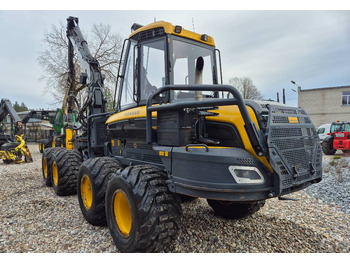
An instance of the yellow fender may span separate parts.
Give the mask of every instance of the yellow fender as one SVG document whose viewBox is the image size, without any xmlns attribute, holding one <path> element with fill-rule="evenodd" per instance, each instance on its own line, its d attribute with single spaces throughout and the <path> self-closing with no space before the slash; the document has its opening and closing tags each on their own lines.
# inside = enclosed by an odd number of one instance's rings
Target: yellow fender
<svg viewBox="0 0 350 262">
<path fill-rule="evenodd" d="M 23 138 L 23 134 L 21 135 L 16 135 L 16 138 L 17 142 L 20 142 L 20 145 L 15 148 L 15 152 L 16 151 L 20 150 L 23 156 L 24 155 L 25 157 L 25 161 L 28 162 L 33 162 L 33 158 L 32 157 L 29 149 L 24 139 Z"/>
</svg>

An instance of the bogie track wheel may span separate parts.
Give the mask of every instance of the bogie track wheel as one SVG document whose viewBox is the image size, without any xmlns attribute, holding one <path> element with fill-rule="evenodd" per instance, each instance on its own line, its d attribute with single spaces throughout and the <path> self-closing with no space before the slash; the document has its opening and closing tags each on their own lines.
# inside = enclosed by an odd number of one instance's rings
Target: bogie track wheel
<svg viewBox="0 0 350 262">
<path fill-rule="evenodd" d="M 156 252 L 161 251 L 169 247 L 176 238 L 179 232 L 181 216 L 181 206 L 180 201 L 177 196 L 169 191 L 166 182 L 166 173 L 152 166 L 129 166 L 111 178 L 108 184 L 106 194 L 106 213 L 108 226 L 113 239 L 119 251 L 124 252 Z"/>
<path fill-rule="evenodd" d="M 52 177 L 52 161 L 53 153 L 59 148 L 48 148 L 43 151 L 42 160 L 42 172 L 44 184 L 47 186 L 52 186 L 52 181 L 51 183 Z"/>
<path fill-rule="evenodd" d="M 64 148 L 57 148 L 53 156 L 52 163 L 52 185 L 54 190 L 56 194 L 60 196 L 71 195 L 76 194 L 77 190 L 77 178 L 80 166 L 82 162 L 82 157 L 79 151 L 73 150 L 68 150 Z"/>
<path fill-rule="evenodd" d="M 43 153 L 44 149 L 43 150 L 43 145 L 42 140 L 39 140 L 39 145 L 38 143 L 39 148 L 39 152 L 42 153 Z"/>
<path fill-rule="evenodd" d="M 98 157 L 91 159 L 89 159 L 83 162 L 80 168 L 77 181 L 77 192 L 80 208 L 82 213 L 84 217 L 90 224 L 95 225 L 106 225 L 105 202 L 105 194 L 108 182 L 110 178 L 117 170 L 121 168 L 119 161 L 110 157 Z"/>
</svg>

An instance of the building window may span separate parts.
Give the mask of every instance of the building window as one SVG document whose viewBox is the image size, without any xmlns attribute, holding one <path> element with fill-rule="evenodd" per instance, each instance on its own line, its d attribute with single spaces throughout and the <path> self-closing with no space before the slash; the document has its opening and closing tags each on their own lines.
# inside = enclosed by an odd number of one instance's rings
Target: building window
<svg viewBox="0 0 350 262">
<path fill-rule="evenodd" d="M 342 93 L 342 105 L 350 105 L 350 91 L 345 91 L 343 92 Z"/>
</svg>

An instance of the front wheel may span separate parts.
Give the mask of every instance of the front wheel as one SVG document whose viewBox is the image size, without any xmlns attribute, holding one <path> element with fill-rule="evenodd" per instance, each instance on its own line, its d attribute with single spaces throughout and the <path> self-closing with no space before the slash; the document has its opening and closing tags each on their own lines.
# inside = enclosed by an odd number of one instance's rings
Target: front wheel
<svg viewBox="0 0 350 262">
<path fill-rule="evenodd" d="M 107 223 L 114 242 L 118 249 L 122 252 L 158 252 L 169 246 L 176 238 L 180 227 L 181 205 L 177 196 L 171 193 L 168 189 L 166 182 L 166 174 L 157 168 L 150 166 L 132 166 L 126 168 L 112 177 L 108 184 L 106 194 L 106 209 Z"/>
<path fill-rule="evenodd" d="M 210 205 L 216 214 L 223 217 L 233 219 L 238 219 L 246 217 L 255 213 L 260 210 L 260 208 L 264 206 L 265 205 L 265 201 L 264 201 L 238 202 L 227 201 L 215 200 L 207 199 L 208 204 Z"/>
<path fill-rule="evenodd" d="M 337 150 L 333 148 L 333 139 L 325 139 L 322 143 L 322 150 L 325 155 L 334 155 Z"/>
</svg>

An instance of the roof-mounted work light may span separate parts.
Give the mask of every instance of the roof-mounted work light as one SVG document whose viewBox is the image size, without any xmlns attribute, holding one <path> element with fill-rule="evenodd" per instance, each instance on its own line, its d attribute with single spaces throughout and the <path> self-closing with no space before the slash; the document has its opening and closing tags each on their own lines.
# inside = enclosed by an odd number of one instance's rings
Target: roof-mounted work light
<svg viewBox="0 0 350 262">
<path fill-rule="evenodd" d="M 201 40 L 207 42 L 208 40 L 208 35 L 204 34 L 201 35 Z"/>
<path fill-rule="evenodd" d="M 178 25 L 176 25 L 174 31 L 175 33 L 180 34 L 182 30 L 182 27 Z"/>
</svg>

